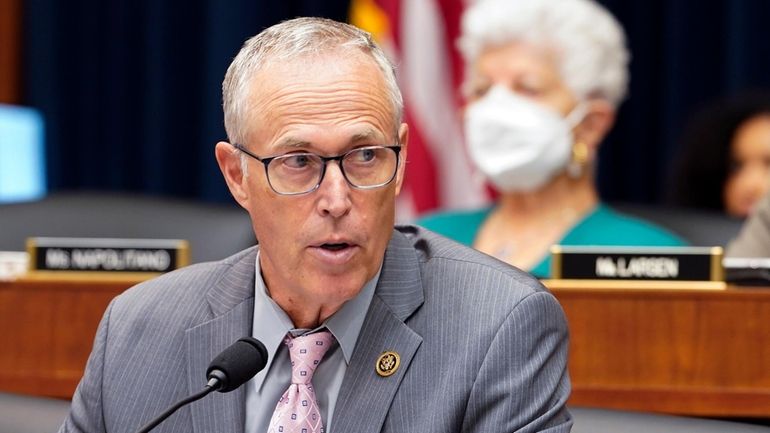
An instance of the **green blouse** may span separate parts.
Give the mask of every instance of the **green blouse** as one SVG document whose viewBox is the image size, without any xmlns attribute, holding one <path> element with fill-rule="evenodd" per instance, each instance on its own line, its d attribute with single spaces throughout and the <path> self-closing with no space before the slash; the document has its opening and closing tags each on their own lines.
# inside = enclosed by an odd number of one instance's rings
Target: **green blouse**
<svg viewBox="0 0 770 433">
<path fill-rule="evenodd" d="M 607 205 L 601 204 L 570 229 L 560 241 L 560 245 L 650 246 L 680 246 L 687 245 L 685 241 L 667 230 L 649 222 L 617 212 Z M 417 221 L 417 224 L 466 245 L 471 246 L 480 227 L 492 211 L 492 207 L 477 210 L 446 212 L 429 215 Z M 550 277 L 551 257 L 547 253 L 536 266 L 528 271 L 540 278 Z"/>
</svg>

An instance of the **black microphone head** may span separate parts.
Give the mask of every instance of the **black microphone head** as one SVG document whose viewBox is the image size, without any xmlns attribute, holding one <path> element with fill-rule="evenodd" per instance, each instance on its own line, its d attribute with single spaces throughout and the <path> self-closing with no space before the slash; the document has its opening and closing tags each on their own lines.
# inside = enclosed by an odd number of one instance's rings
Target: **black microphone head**
<svg viewBox="0 0 770 433">
<path fill-rule="evenodd" d="M 263 343 L 252 337 L 243 337 L 230 346 L 223 350 L 210 364 L 207 370 L 207 375 L 208 379 L 216 378 L 219 382 L 217 390 L 221 392 L 228 392 L 234 390 L 253 377 L 266 366 L 268 356 L 267 351 Z"/>
</svg>

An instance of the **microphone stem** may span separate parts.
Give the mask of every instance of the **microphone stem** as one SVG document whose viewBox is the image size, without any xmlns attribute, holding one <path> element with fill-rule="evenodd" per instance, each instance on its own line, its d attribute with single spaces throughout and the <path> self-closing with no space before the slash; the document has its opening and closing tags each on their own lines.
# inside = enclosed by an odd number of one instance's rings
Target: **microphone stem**
<svg viewBox="0 0 770 433">
<path fill-rule="evenodd" d="M 185 405 L 198 400 L 204 397 L 216 389 L 216 388 L 207 384 L 205 388 L 197 393 L 177 402 L 161 414 L 141 428 L 137 433 L 147 433 L 168 417 L 171 415 L 181 407 Z"/>
</svg>

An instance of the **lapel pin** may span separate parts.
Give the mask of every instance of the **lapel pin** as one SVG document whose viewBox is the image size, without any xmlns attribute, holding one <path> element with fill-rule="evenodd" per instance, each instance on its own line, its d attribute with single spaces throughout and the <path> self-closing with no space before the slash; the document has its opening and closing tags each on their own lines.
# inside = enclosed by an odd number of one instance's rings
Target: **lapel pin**
<svg viewBox="0 0 770 433">
<path fill-rule="evenodd" d="M 379 356 L 376 362 L 375 367 L 377 374 L 383 377 L 388 377 L 396 372 L 400 364 L 400 357 L 397 352 L 391 351 L 386 351 Z"/>
</svg>

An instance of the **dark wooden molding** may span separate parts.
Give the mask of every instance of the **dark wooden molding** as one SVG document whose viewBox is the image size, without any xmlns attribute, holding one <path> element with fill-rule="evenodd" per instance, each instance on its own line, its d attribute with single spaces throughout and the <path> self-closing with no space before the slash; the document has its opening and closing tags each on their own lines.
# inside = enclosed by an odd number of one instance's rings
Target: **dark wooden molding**
<svg viewBox="0 0 770 433">
<path fill-rule="evenodd" d="M 20 103 L 21 40 L 21 0 L 0 0 L 0 103 Z"/>
</svg>

